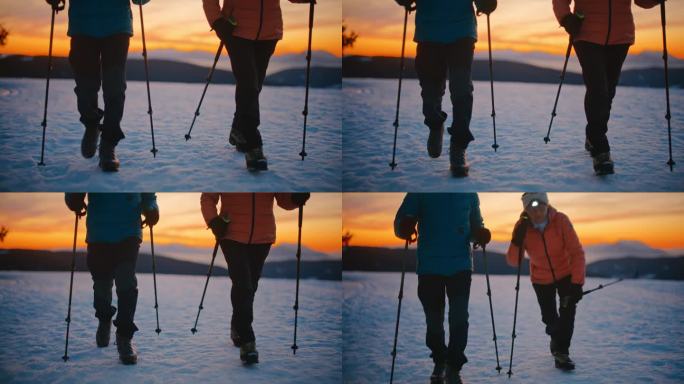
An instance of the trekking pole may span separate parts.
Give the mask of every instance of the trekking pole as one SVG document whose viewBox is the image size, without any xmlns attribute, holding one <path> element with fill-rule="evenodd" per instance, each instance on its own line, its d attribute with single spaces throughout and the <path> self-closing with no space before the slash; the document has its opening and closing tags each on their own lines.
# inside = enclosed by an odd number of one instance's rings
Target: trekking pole
<svg viewBox="0 0 684 384">
<path fill-rule="evenodd" d="M 393 124 L 394 128 L 394 135 L 392 156 L 392 160 L 389 165 L 393 171 L 397 165 L 395 161 L 396 149 L 397 136 L 399 123 L 399 116 L 400 100 L 404 67 L 405 47 L 406 35 L 407 27 L 408 15 L 412 9 L 406 6 L 405 11 L 403 29 L 402 45 L 401 52 L 400 65 L 397 98 L 395 120 Z"/>
<path fill-rule="evenodd" d="M 619 283 L 619 282 L 623 281 L 623 278 L 620 278 L 618 279 L 606 284 L 600 284 L 597 287 L 583 292 L 583 296 L 589 294 L 593 292 L 604 288 L 611 285 Z"/>
<path fill-rule="evenodd" d="M 556 115 L 557 104 L 558 104 L 560 94 L 562 85 L 565 77 L 567 66 L 572 49 L 573 45 L 573 36 L 570 35 L 568 45 L 566 50 L 565 59 L 562 71 L 560 77 L 560 81 L 555 100 L 553 109 L 551 114 L 551 118 L 547 133 L 548 134 L 544 137 L 544 141 L 547 145 L 550 140 L 550 134 L 553 121 Z"/>
<path fill-rule="evenodd" d="M 666 38 L 666 24 L 665 1 L 660 2 L 660 9 L 662 30 L 663 42 L 663 55 L 665 78 L 666 103 L 666 113 L 665 117 L 667 121 L 668 133 L 669 159 L 667 163 L 672 173 L 675 163 L 672 157 L 671 121 L 669 90 L 668 61 L 668 56 Z"/>
<path fill-rule="evenodd" d="M 214 73 L 217 63 L 218 62 L 224 46 L 223 41 L 221 41 L 217 50 L 214 60 L 213 64 L 206 78 L 205 86 L 203 91 L 198 105 L 193 117 L 191 125 L 188 132 L 185 136 L 186 141 L 192 138 L 190 134 L 192 130 L 195 123 L 196 119 L 200 114 L 200 108 Z"/>
<path fill-rule="evenodd" d="M 407 239 L 405 243 L 404 253 L 402 257 L 402 262 L 401 279 L 400 288 L 398 296 L 398 303 L 393 346 L 393 349 L 391 353 L 392 357 L 392 362 L 390 380 L 390 384 L 393 384 L 393 379 L 397 349 L 397 345 L 401 307 L 403 296 L 406 256 L 407 258 L 409 244 L 413 239 Z"/>
<path fill-rule="evenodd" d="M 290 347 L 295 355 L 298 348 L 296 341 L 297 339 L 297 328 L 298 314 L 299 304 L 298 300 L 299 294 L 300 269 L 301 253 L 301 233 L 303 217 L 303 206 L 299 206 L 298 229 L 298 242 L 296 256 L 297 261 L 296 268 L 296 294 L 295 303 L 293 307 L 295 313 L 294 328 L 294 332 L 293 345 Z"/>
<path fill-rule="evenodd" d="M 515 289 L 516 291 L 513 328 L 511 344 L 511 350 L 509 364 L 509 369 L 507 373 L 509 380 L 513 373 L 512 370 L 512 365 L 514 346 L 516 335 L 515 331 L 516 327 L 517 317 L 518 299 L 519 295 L 519 287 L 521 268 L 523 257 L 524 248 L 522 244 L 519 248 L 518 263 L 516 285 Z"/>
<path fill-rule="evenodd" d="M 311 51 L 312 33 L 314 17 L 314 12 L 315 0 L 310 0 L 309 7 L 308 42 L 307 54 L 306 58 L 307 64 L 306 70 L 305 101 L 304 110 L 303 108 L 302 114 L 304 117 L 303 130 L 302 145 L 302 149 L 300 153 L 301 158 L 302 162 L 307 154 L 305 150 L 306 134 L 308 111 L 309 83 L 310 77 Z"/>
<path fill-rule="evenodd" d="M 82 214 L 76 212 L 75 216 L 74 237 L 72 255 L 71 268 L 70 285 L 69 292 L 68 311 L 67 316 L 65 319 L 67 325 L 64 356 L 62 358 L 65 362 L 69 359 L 68 354 L 68 348 L 69 336 L 71 317 L 71 309 L 72 297 L 74 274 L 76 258 L 76 246 L 78 226 L 78 222 Z"/>
<path fill-rule="evenodd" d="M 493 309 L 491 293 L 489 276 L 488 271 L 488 264 L 487 259 L 486 246 L 482 244 L 482 249 L 484 261 L 484 266 L 486 278 L 487 288 L 487 294 L 489 301 L 490 311 L 493 333 L 493 340 L 495 345 L 495 349 L 497 364 L 496 369 L 499 375 L 502 369 L 499 362 L 499 358 L 497 340 L 494 318 L 493 313 Z"/>
<path fill-rule="evenodd" d="M 41 124 L 42 128 L 42 133 L 41 156 L 38 166 L 45 166 L 44 159 L 44 154 L 47 119 L 47 113 L 49 89 L 52 66 L 52 53 L 54 30 L 55 16 L 60 10 L 64 10 L 66 1 L 62 0 L 52 7 L 49 46 L 48 64 L 46 81 L 46 85 L 44 107 L 44 116 Z"/>
<path fill-rule="evenodd" d="M 156 313 L 156 319 L 157 327 L 155 331 L 158 335 L 162 332 L 159 325 L 158 304 L 157 295 L 156 272 L 155 254 L 154 249 L 154 244 L 153 229 L 150 225 L 150 238 L 151 248 L 152 262 L 153 280 L 154 284 L 155 306 L 154 306 Z"/>
<path fill-rule="evenodd" d="M 491 94 L 492 110 L 491 115 L 493 123 L 493 132 L 494 142 L 492 145 L 492 147 L 496 152 L 499 146 L 497 143 L 496 128 L 496 123 L 495 116 L 496 118 L 494 98 L 493 73 L 493 65 L 491 45 L 490 17 L 490 15 L 486 13 L 487 19 L 488 42 L 489 58 L 489 66 L 490 84 Z"/>
<path fill-rule="evenodd" d="M 207 275 L 207 277 L 204 288 L 200 304 L 199 304 L 197 316 L 194 325 L 192 329 L 191 327 L 191 331 L 194 335 L 197 331 L 197 328 L 196 328 L 200 313 L 203 308 L 203 303 L 205 296 L 209 280 L 217 253 L 219 245 L 219 241 L 217 238 L 215 245 L 212 256 L 212 258 Z"/>
<path fill-rule="evenodd" d="M 143 50 L 142 54 L 144 59 L 144 63 L 146 79 L 147 94 L 148 104 L 148 113 L 150 121 L 152 143 L 152 147 L 151 152 L 153 153 L 153 157 L 157 158 L 156 157 L 157 150 L 155 144 L 152 106 L 151 102 L 151 98 L 149 80 L 148 59 L 147 54 L 145 34 L 144 25 L 143 14 L 142 1 L 137 5 L 139 5 L 141 28 L 142 39 L 143 45 Z"/>
</svg>

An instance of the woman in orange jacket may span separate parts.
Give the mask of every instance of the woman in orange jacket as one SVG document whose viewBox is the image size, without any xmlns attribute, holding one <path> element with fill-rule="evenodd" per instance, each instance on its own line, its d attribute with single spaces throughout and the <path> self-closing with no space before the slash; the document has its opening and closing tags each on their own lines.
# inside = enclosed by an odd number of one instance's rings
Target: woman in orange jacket
<svg viewBox="0 0 684 384">
<path fill-rule="evenodd" d="M 274 200 L 281 208 L 292 210 L 305 204 L 309 197 L 309 193 L 201 193 L 201 210 L 205 221 L 215 236 L 220 245 L 227 263 L 232 286 L 231 293 L 232 315 L 230 336 L 235 346 L 240 348 L 240 357 L 243 362 L 250 364 L 258 362 L 258 353 L 256 349 L 254 330 L 252 329 L 254 297 L 265 260 L 276 237 L 276 225 L 273 210 Z M 220 209 L 216 209 L 220 200 Z"/>
<path fill-rule="evenodd" d="M 203 0 L 203 6 L 207 21 L 228 50 L 233 74 L 236 82 L 235 95 L 236 106 L 229 139 L 229 143 L 236 146 L 237 150 L 245 153 L 246 165 L 249 171 L 267 170 L 267 161 L 263 153 L 263 143 L 258 127 L 260 123 L 259 98 L 270 58 L 274 51 L 277 43 L 283 37 L 283 23 L 279 0 L 223 0 L 223 7 L 219 5 L 219 0 Z M 309 3 L 316 0 L 288 0 L 293 3 Z"/>
<path fill-rule="evenodd" d="M 582 288 L 585 278 L 585 254 L 579 239 L 568 217 L 549 205 L 547 193 L 524 193 L 522 197 L 524 211 L 515 226 L 511 242 L 506 257 L 509 265 L 516 266 L 522 261 L 523 253 L 527 252 L 530 259 L 530 277 L 541 309 L 542 321 L 546 326 L 546 333 L 551 336 L 550 349 L 558 369 L 574 369 L 574 364 L 569 356 L 569 349 L 574 328 L 574 321 L 577 302 L 582 298 Z M 556 308 L 556 293 L 559 297 L 560 307 Z"/>
<path fill-rule="evenodd" d="M 635 28 L 631 8 L 632 0 L 574 0 L 574 14 L 570 9 L 571 0 L 553 0 L 553 9 L 557 19 L 571 37 L 581 67 L 586 90 L 584 105 L 587 122 L 585 148 L 592 155 L 594 171 L 599 175 L 614 174 L 614 165 L 610 155 L 610 148 L 607 136 L 608 123 L 612 102 L 615 95 L 623 62 L 627 55 L 630 45 L 634 44 L 635 36 Z M 641 8 L 651 8 L 666 0 L 633 0 Z"/>
</svg>

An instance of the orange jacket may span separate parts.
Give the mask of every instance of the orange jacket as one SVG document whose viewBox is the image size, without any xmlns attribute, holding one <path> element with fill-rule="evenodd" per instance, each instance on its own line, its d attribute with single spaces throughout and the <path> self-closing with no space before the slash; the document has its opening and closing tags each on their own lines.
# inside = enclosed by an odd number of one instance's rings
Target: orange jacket
<svg viewBox="0 0 684 384">
<path fill-rule="evenodd" d="M 292 202 L 291 193 L 202 193 L 200 201 L 202 213 L 207 226 L 212 219 L 218 216 L 217 206 L 220 199 L 220 214 L 229 218 L 228 230 L 223 238 L 246 244 L 259 244 L 274 243 L 276 239 L 276 225 L 273 210 L 273 203 L 275 198 L 277 205 L 287 210 L 292 210 L 299 207 Z"/>
<path fill-rule="evenodd" d="M 282 39 L 283 33 L 283 24 L 282 15 L 280 7 L 280 0 L 223 0 L 223 8 L 219 4 L 219 0 L 203 0 L 203 6 L 205 14 L 210 26 L 219 18 L 233 16 L 237 24 L 233 32 L 233 36 L 251 40 L 278 40 Z"/>
<path fill-rule="evenodd" d="M 571 282 L 575 284 L 584 284 L 585 276 L 585 254 L 578 237 L 568 217 L 549 205 L 548 212 L 548 223 L 543 233 L 530 225 L 527 230 L 524 242 L 524 248 L 530 259 L 530 278 L 533 283 L 542 284 L 553 284 L 553 276 L 549 264 L 550 259 L 556 279 L 559 280 L 569 275 L 573 276 Z M 506 257 L 509 265 L 517 267 L 519 248 L 511 243 L 508 249 Z"/>
<path fill-rule="evenodd" d="M 584 14 L 584 20 L 580 30 L 574 40 L 586 41 L 602 45 L 633 44 L 635 39 L 635 27 L 631 10 L 632 0 L 575 0 L 574 12 Z M 571 0 L 553 0 L 553 10 L 559 23 L 567 14 L 571 13 L 570 6 Z M 656 0 L 634 0 L 635 4 L 643 8 L 651 8 L 659 4 Z"/>
</svg>

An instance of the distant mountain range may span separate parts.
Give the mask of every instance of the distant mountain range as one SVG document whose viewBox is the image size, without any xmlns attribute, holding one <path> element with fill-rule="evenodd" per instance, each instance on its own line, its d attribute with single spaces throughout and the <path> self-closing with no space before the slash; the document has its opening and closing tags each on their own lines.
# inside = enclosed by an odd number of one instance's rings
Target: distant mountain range
<svg viewBox="0 0 684 384">
<path fill-rule="evenodd" d="M 69 271 L 71 264 L 71 251 L 54 251 L 11 249 L 0 250 L 0 270 L 41 271 Z M 341 280 L 341 262 L 337 260 L 301 260 L 301 277 L 305 279 L 310 278 L 324 280 Z M 157 274 L 206 275 L 208 268 L 207 264 L 179 260 L 158 254 L 155 257 Z M 291 279 L 296 277 L 296 260 L 293 256 L 292 259 L 267 262 L 262 272 L 262 277 Z M 138 257 L 136 269 L 137 273 L 152 273 L 152 263 L 150 254 L 141 252 Z M 216 276 L 228 276 L 223 256 L 220 251 L 216 258 L 212 274 Z M 84 252 L 77 252 L 76 271 L 87 271 L 86 256 Z M 207 263 L 212 259 L 210 253 L 207 257 Z"/>
<path fill-rule="evenodd" d="M 494 60 L 493 64 L 495 81 L 514 82 L 549 83 L 558 84 L 562 60 L 557 69 L 547 68 L 515 61 L 503 60 Z M 342 74 L 343 78 L 397 78 L 399 69 L 399 58 L 389 57 L 345 56 L 343 60 Z M 625 86 L 652 87 L 664 87 L 664 72 L 662 67 L 652 67 L 650 68 L 628 69 L 622 71 L 620 79 L 620 85 Z M 489 69 L 487 60 L 475 59 L 472 68 L 472 80 L 489 81 Z M 684 88 L 684 68 L 670 68 L 669 75 L 670 86 L 674 88 Z M 415 58 L 406 58 L 405 64 L 404 78 L 418 78 L 415 69 Z M 565 79 L 565 84 L 584 84 L 580 73 L 567 71 Z"/>
<path fill-rule="evenodd" d="M 671 280 L 684 280 L 684 256 L 674 257 L 636 257 L 625 254 L 624 256 L 591 262 L 587 265 L 587 276 L 594 277 L 610 277 L 647 278 Z M 349 246 L 343 252 L 343 258 L 342 267 L 344 271 L 401 271 L 401 264 L 404 253 L 403 249 L 355 246 Z M 488 272 L 493 275 L 501 275 L 516 274 L 517 269 L 508 265 L 504 254 L 489 250 L 487 254 L 488 262 Z M 484 260 L 480 249 L 474 252 L 474 273 L 484 274 Z M 414 248 L 409 250 L 406 262 L 406 270 L 413 272 L 416 267 L 416 252 Z M 521 274 L 529 275 L 529 259 L 524 259 Z"/>
<path fill-rule="evenodd" d="M 205 83 L 209 68 L 202 66 L 185 62 L 159 59 L 150 59 L 149 64 L 151 81 L 168 82 Z M 46 76 L 48 58 L 44 56 L 28 56 L 12 55 L 0 57 L 0 77 L 27 78 L 42 78 Z M 341 67 L 326 67 L 312 66 L 310 74 L 310 86 L 316 88 L 341 86 Z M 273 86 L 305 86 L 305 68 L 289 68 L 268 75 L 263 84 Z M 145 81 L 144 60 L 129 58 L 127 64 L 127 81 Z M 67 58 L 61 57 L 54 57 L 53 62 L 52 78 L 74 78 Z M 234 84 L 235 80 L 232 72 L 217 68 L 212 76 L 212 84 Z"/>
</svg>

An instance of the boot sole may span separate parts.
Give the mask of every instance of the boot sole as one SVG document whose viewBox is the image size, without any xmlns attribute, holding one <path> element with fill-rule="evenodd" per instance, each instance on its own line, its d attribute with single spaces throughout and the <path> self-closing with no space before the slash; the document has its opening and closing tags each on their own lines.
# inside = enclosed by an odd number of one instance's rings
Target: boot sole
<svg viewBox="0 0 684 384">
<path fill-rule="evenodd" d="M 251 355 L 241 356 L 241 359 L 245 365 L 250 365 L 258 363 L 259 361 L 258 355 L 253 355 L 249 354 Z"/>
<path fill-rule="evenodd" d="M 594 168 L 595 174 L 598 176 L 602 176 L 611 174 L 615 174 L 613 165 L 603 165 Z"/>
<path fill-rule="evenodd" d="M 467 177 L 469 172 L 469 166 L 465 166 L 467 167 L 457 168 L 450 168 L 451 173 L 452 177 L 460 178 Z"/>
<path fill-rule="evenodd" d="M 250 172 L 256 172 L 263 171 L 267 171 L 268 169 L 267 163 L 263 162 L 259 162 L 255 164 L 251 164 L 247 165 L 247 170 Z"/>
<path fill-rule="evenodd" d="M 133 365 L 137 363 L 137 356 L 133 356 L 135 357 L 131 357 L 123 358 L 125 357 L 120 357 L 120 361 L 125 365 Z"/>
<path fill-rule="evenodd" d="M 118 165 L 114 166 L 115 165 L 103 165 L 101 162 L 99 165 L 103 172 L 118 172 L 119 167 Z"/>
<path fill-rule="evenodd" d="M 575 367 L 574 365 L 570 365 L 559 363 L 561 362 L 556 361 L 555 363 L 555 367 L 564 371 L 571 371 L 575 369 Z"/>
</svg>

